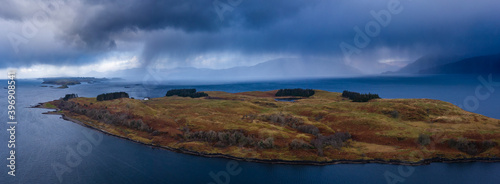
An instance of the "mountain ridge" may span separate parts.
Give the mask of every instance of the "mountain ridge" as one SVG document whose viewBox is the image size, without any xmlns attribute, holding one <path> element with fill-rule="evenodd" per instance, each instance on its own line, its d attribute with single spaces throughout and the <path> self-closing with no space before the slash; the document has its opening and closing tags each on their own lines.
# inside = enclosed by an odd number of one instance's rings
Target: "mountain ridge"
<svg viewBox="0 0 500 184">
<path fill-rule="evenodd" d="M 417 74 L 422 70 L 435 67 L 446 64 L 452 63 L 460 60 L 464 58 L 464 56 L 460 55 L 454 55 L 434 54 L 429 54 L 431 55 L 426 55 L 421 57 L 413 62 L 400 69 L 396 71 L 389 71 L 381 73 L 383 74 Z"/>
<path fill-rule="evenodd" d="M 130 69 L 125 71 L 120 71 L 113 74 L 124 78 L 142 79 L 142 76 L 148 73 L 159 79 L 174 80 L 243 80 L 263 80 L 309 78 L 336 77 L 361 75 L 362 73 L 358 69 L 348 66 L 343 63 L 336 62 L 324 59 L 289 58 L 281 58 L 268 61 L 251 66 L 241 66 L 224 69 L 213 69 L 189 67 L 181 67 L 170 69 L 153 69 L 153 71 L 148 71 L 147 69 L 141 68 Z M 135 74 L 137 76 L 131 76 L 131 73 Z"/>
<path fill-rule="evenodd" d="M 495 55 L 486 55 L 467 58 L 456 62 L 451 63 L 430 68 L 419 71 L 419 74 L 473 74 L 496 73 L 500 73 L 500 53 Z"/>
</svg>

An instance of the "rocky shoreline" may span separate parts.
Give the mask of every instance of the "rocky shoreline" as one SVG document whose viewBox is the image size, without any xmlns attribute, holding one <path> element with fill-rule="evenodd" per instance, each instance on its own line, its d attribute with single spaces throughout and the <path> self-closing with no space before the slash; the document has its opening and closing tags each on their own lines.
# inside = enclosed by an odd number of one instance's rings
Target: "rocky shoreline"
<svg viewBox="0 0 500 184">
<path fill-rule="evenodd" d="M 52 112 L 48 112 L 43 114 L 48 114 L 61 115 L 62 119 L 84 126 L 103 133 L 107 135 L 112 136 L 137 143 L 154 148 L 162 149 L 171 151 L 179 153 L 187 154 L 212 158 L 223 158 L 241 161 L 272 164 L 279 164 L 302 165 L 315 165 L 319 166 L 339 164 L 362 164 L 375 163 L 380 164 L 403 165 L 413 166 L 424 165 L 428 165 L 432 163 L 454 163 L 477 162 L 500 162 L 500 158 L 496 157 L 490 158 L 482 158 L 484 157 L 474 158 L 450 159 L 437 157 L 429 159 L 422 160 L 417 162 L 411 162 L 396 160 L 384 160 L 380 159 L 362 160 L 348 160 L 318 161 L 294 161 L 274 159 L 265 159 L 247 158 L 237 157 L 229 155 L 217 153 L 206 153 L 194 151 L 182 148 L 174 148 L 165 146 L 157 145 L 146 143 L 131 139 L 127 137 L 116 135 L 111 133 L 94 127 L 84 123 L 76 119 L 66 116 L 68 115 L 54 111 Z M 32 107 L 35 108 L 44 108 L 39 105 Z"/>
</svg>

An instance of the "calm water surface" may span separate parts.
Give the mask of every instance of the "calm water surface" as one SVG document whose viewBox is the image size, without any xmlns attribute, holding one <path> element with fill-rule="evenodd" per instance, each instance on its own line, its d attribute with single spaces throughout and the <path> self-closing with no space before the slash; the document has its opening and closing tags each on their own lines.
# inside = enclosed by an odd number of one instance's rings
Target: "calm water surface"
<svg viewBox="0 0 500 184">
<path fill-rule="evenodd" d="M 90 132 L 103 137 L 102 142 L 87 149 L 88 155 L 81 157 L 81 162 L 70 168 L 72 172 L 65 172 L 62 176 L 62 183 L 204 183 L 217 182 L 209 175 L 225 173 L 227 164 L 235 164 L 231 160 L 216 158 L 207 158 L 176 153 L 164 150 L 153 149 L 149 147 L 102 134 L 62 119 L 56 115 L 42 115 L 48 110 L 42 109 L 25 108 L 38 103 L 57 99 L 69 93 L 75 93 L 84 97 L 94 97 L 101 93 L 123 91 L 136 98 L 165 96 L 167 89 L 193 87 L 201 91 L 220 91 L 235 92 L 278 89 L 283 88 L 309 88 L 340 92 L 344 90 L 377 93 L 383 98 L 426 98 L 443 100 L 462 107 L 466 98 L 475 95 L 475 90 L 480 83 L 475 76 L 427 76 L 423 77 L 374 77 L 306 80 L 271 82 L 252 82 L 232 84 L 206 85 L 194 85 L 162 84 L 154 85 L 138 83 L 112 82 L 76 85 L 66 89 L 59 89 L 48 87 L 41 87 L 41 80 L 18 80 L 17 85 L 17 105 L 18 123 L 16 136 L 16 177 L 7 176 L 8 167 L 0 167 L 0 183 L 60 183 L 53 166 L 68 165 L 67 158 L 71 150 L 77 150 L 77 145 L 90 142 L 83 132 Z M 229 183 L 387 183 L 384 173 L 395 173 L 403 183 L 497 183 L 500 179 L 500 163 L 456 163 L 452 164 L 434 163 L 429 165 L 410 167 L 415 170 L 409 175 L 401 175 L 398 170 L 400 166 L 380 164 L 348 164 L 321 166 L 278 165 L 243 162 L 237 161 L 237 168 L 242 171 L 235 175 L 229 175 Z M 500 86 L 485 100 L 480 100 L 473 112 L 500 119 Z M 0 144 L 0 154 L 4 165 L 7 165 L 7 123 L 1 123 Z M 6 90 L 2 86 L 0 95 L 2 112 L 0 116 L 3 120 L 7 120 Z M 494 77 L 494 81 L 500 81 L 499 77 Z M 7 81 L 0 81 L 6 87 Z M 409 168 L 403 168 L 405 172 Z"/>
</svg>

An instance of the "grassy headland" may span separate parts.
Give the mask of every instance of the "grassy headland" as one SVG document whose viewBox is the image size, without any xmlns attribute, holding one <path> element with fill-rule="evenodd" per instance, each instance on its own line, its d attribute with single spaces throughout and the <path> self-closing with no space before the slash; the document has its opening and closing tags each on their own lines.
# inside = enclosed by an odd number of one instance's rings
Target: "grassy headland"
<svg viewBox="0 0 500 184">
<path fill-rule="evenodd" d="M 209 95 L 196 98 L 169 96 L 147 100 L 124 98 L 102 101 L 91 98 L 80 97 L 56 100 L 42 104 L 40 107 L 58 109 L 55 113 L 61 114 L 68 119 L 113 135 L 143 143 L 183 152 L 208 156 L 217 156 L 254 161 L 309 164 L 354 163 L 373 162 L 407 164 L 422 164 L 434 161 L 468 161 L 481 160 L 498 161 L 500 154 L 500 120 L 465 111 L 454 105 L 443 101 L 426 99 L 373 99 L 363 103 L 351 101 L 340 93 L 315 90 L 312 96 L 289 102 L 276 101 L 276 91 L 231 93 L 213 91 L 204 92 Z"/>
</svg>

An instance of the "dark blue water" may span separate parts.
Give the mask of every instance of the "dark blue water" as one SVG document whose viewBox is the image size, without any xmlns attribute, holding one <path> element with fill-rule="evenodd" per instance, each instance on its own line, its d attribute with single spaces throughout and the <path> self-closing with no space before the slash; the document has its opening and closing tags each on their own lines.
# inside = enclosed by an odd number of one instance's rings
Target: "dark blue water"
<svg viewBox="0 0 500 184">
<path fill-rule="evenodd" d="M 380 164 L 348 164 L 321 166 L 273 165 L 194 156 L 156 149 L 102 134 L 76 124 L 63 120 L 59 116 L 40 114 L 48 110 L 41 109 L 25 108 L 38 103 L 53 100 L 70 93 L 76 93 L 80 96 L 92 97 L 107 92 L 125 91 L 135 98 L 164 96 L 167 90 L 174 88 L 194 87 L 202 91 L 214 90 L 232 92 L 271 90 L 282 88 L 309 88 L 340 92 L 346 90 L 377 93 L 384 98 L 427 98 L 443 100 L 461 106 L 465 109 L 491 117 L 500 119 L 500 86 L 493 87 L 496 91 L 480 90 L 480 94 L 490 93 L 487 99 L 478 99 L 475 93 L 477 86 L 481 85 L 476 76 L 428 76 L 424 77 L 375 77 L 267 82 L 251 82 L 235 84 L 205 85 L 193 85 L 185 86 L 177 84 L 154 85 L 142 83 L 138 85 L 123 82 L 83 84 L 64 89 L 41 87 L 41 81 L 31 80 L 18 80 L 17 97 L 17 107 L 18 123 L 16 136 L 16 177 L 7 176 L 8 167 L 0 167 L 0 183 L 61 183 L 53 167 L 63 165 L 69 169 L 61 175 L 62 183 L 217 183 L 209 174 L 221 176 L 222 183 L 240 183 L 387 183 L 386 176 L 391 176 L 398 181 L 407 183 L 495 183 L 500 180 L 500 163 L 456 163 L 452 164 L 436 163 L 429 165 L 406 168 L 401 166 Z M 0 123 L 0 157 L 7 166 L 7 123 Z M 90 145 L 91 149 L 84 147 L 87 154 L 81 157 L 80 163 L 71 165 L 66 161 L 69 153 L 83 145 Z M 6 122 L 7 118 L 6 89 L 1 89 L 0 97 L 2 112 L 0 117 Z M 94 135 L 102 136 L 102 141 L 97 144 L 84 144 L 92 141 L 84 135 L 90 131 Z M 463 107 L 465 100 L 474 98 L 478 101 Z M 227 164 L 235 167 L 230 169 L 241 171 L 229 174 Z M 499 77 L 494 76 L 494 81 L 500 81 Z M 6 81 L 0 81 L 5 87 Z M 409 168 L 413 172 L 406 172 Z"/>
</svg>

